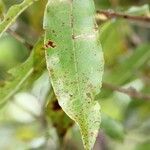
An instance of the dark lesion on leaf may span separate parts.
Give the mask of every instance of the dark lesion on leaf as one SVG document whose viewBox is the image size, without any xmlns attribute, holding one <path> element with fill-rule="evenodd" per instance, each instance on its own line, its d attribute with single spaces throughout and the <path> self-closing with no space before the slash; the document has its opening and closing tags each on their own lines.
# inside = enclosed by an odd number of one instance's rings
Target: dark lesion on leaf
<svg viewBox="0 0 150 150">
<path fill-rule="evenodd" d="M 92 99 L 92 95 L 90 93 L 86 93 L 86 96 L 90 99 Z"/>
<path fill-rule="evenodd" d="M 56 46 L 56 44 L 52 41 L 50 40 L 49 39 L 45 45 L 45 48 L 55 48 Z"/>
</svg>

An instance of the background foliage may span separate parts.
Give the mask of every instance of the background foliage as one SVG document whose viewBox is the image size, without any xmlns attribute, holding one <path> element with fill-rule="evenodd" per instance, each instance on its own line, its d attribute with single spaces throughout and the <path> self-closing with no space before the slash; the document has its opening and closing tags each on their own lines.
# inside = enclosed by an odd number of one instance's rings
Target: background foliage
<svg viewBox="0 0 150 150">
<path fill-rule="evenodd" d="M 43 47 L 43 29 L 42 25 L 45 6 L 47 1 L 45 0 L 40 0 L 36 2 L 24 12 L 20 16 L 10 29 L 19 35 L 19 40 L 15 38 L 13 32 L 6 32 L 0 39 L 0 125 L 0 149 L 9 150 L 16 150 L 35 149 L 39 150 L 54 149 L 59 149 L 59 145 L 66 150 L 75 149 L 79 150 L 83 149 L 79 131 L 77 127 L 64 113 L 60 108 L 50 85 L 46 68 Z M 104 54 L 105 60 L 105 70 L 102 82 L 127 88 L 131 86 L 143 93 L 150 93 L 150 23 L 142 23 L 139 21 L 134 21 L 123 19 L 112 19 L 104 20 L 101 15 L 98 21 L 100 32 L 100 39 Z M 126 95 L 109 89 L 103 86 L 100 94 L 96 96 L 101 105 L 102 117 L 101 129 L 95 145 L 95 150 L 150 150 L 150 101 L 144 99 L 132 98 Z M 149 0 L 95 0 L 96 10 L 105 9 L 112 9 L 118 12 L 140 16 L 146 16 L 150 15 L 149 8 L 150 3 Z M 0 14 L 2 19 L 11 5 L 15 4 L 19 4 L 22 0 L 0 0 Z M 19 42 L 21 36 L 25 41 L 31 45 L 35 45 L 33 49 L 26 46 L 25 42 Z M 6 92 L 5 87 L 8 87 Z"/>
</svg>

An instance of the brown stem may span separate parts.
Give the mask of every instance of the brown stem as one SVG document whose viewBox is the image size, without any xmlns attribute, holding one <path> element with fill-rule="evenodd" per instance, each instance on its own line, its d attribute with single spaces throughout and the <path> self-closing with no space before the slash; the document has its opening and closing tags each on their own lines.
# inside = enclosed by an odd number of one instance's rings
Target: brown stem
<svg viewBox="0 0 150 150">
<path fill-rule="evenodd" d="M 150 24 L 150 17 L 146 16 L 137 16 L 125 14 L 112 11 L 100 10 L 99 11 L 98 9 L 97 14 L 102 14 L 106 16 L 108 18 L 120 18 L 136 21 L 149 22 Z"/>
<path fill-rule="evenodd" d="M 146 100 L 150 100 L 150 95 L 148 94 L 141 93 L 137 91 L 137 90 L 132 87 L 126 89 L 118 86 L 107 83 L 103 83 L 103 87 L 107 89 L 109 89 L 113 91 L 116 91 L 126 94 L 132 98 L 141 99 Z"/>
<path fill-rule="evenodd" d="M 17 40 L 23 44 L 28 48 L 26 49 L 32 50 L 33 46 L 34 45 L 32 45 L 28 42 L 15 32 L 13 30 L 9 29 L 6 31 L 10 34 Z"/>
</svg>

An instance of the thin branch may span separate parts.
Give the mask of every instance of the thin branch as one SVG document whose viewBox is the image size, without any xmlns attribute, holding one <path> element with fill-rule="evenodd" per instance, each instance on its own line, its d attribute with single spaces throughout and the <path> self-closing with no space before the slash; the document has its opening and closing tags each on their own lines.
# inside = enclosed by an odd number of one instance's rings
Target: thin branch
<svg viewBox="0 0 150 150">
<path fill-rule="evenodd" d="M 113 91 L 116 91 L 126 94 L 132 98 L 140 99 L 145 100 L 150 100 L 150 95 L 149 94 L 145 94 L 137 91 L 137 90 L 132 87 L 126 89 L 119 86 L 114 85 L 107 83 L 103 83 L 103 87 L 107 89 L 109 89 Z"/>
<path fill-rule="evenodd" d="M 150 23 L 150 17 L 146 16 L 138 16 L 130 15 L 122 13 L 115 12 L 113 11 L 99 10 L 98 9 L 97 14 L 103 15 L 108 18 L 121 18 L 130 20 L 134 21 L 138 21 Z"/>
<path fill-rule="evenodd" d="M 9 29 L 6 31 L 10 34 L 17 40 L 23 44 L 28 48 L 26 49 L 32 50 L 33 46 L 34 45 L 32 45 L 19 35 L 17 33 L 10 29 Z"/>
</svg>

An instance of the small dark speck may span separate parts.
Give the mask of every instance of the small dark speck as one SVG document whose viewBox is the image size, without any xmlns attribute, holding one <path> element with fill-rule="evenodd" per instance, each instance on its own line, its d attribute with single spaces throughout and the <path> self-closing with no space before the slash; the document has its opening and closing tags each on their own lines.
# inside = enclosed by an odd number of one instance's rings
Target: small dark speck
<svg viewBox="0 0 150 150">
<path fill-rule="evenodd" d="M 91 100 L 91 94 L 90 93 L 86 93 L 87 97 L 89 97 Z"/>
<path fill-rule="evenodd" d="M 56 46 L 54 42 L 50 40 L 46 43 L 48 44 L 45 44 L 46 49 L 47 48 L 51 48 L 49 47 L 54 48 L 56 47 Z"/>
</svg>

